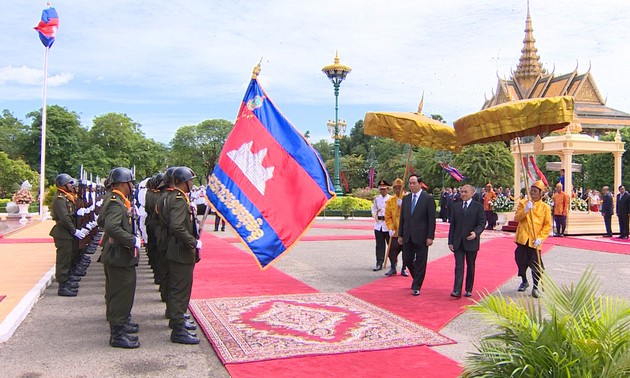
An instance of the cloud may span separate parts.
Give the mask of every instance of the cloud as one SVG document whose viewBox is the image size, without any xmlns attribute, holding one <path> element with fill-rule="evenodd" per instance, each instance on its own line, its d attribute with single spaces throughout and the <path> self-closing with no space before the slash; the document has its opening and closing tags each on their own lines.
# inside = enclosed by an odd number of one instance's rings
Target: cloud
<svg viewBox="0 0 630 378">
<path fill-rule="evenodd" d="M 27 66 L 17 67 L 8 66 L 6 67 L 0 67 L 0 85 L 10 84 L 11 83 L 28 86 L 42 86 L 44 75 L 43 70 L 26 67 Z M 61 73 L 48 77 L 48 85 L 52 87 L 61 86 L 70 83 L 73 78 L 73 75 L 69 73 Z"/>
</svg>

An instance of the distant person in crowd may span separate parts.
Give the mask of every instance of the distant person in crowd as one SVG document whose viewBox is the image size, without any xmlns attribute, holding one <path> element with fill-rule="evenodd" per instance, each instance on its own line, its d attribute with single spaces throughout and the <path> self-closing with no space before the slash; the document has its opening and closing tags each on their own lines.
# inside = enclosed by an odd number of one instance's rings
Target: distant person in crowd
<svg viewBox="0 0 630 378">
<path fill-rule="evenodd" d="M 485 216 L 487 224 L 487 230 L 493 230 L 496 224 L 495 214 L 493 209 L 497 196 L 492 188 L 492 184 L 488 183 L 486 186 L 486 192 L 483 197 L 484 202 L 484 206 Z"/>
<path fill-rule="evenodd" d="M 83 229 L 77 229 L 75 225 L 76 207 L 76 198 L 74 191 L 75 179 L 65 173 L 60 173 L 55 179 L 55 184 L 57 187 L 57 192 L 52 202 L 51 209 L 51 214 L 55 224 L 48 235 L 53 237 L 56 249 L 55 276 L 59 285 L 58 292 L 58 296 L 72 297 L 76 296 L 78 292 L 78 281 L 80 281 L 80 277 L 72 275 L 71 271 L 73 259 L 78 253 L 78 239 L 84 239 L 87 235 L 89 230 Z"/>
<path fill-rule="evenodd" d="M 560 169 L 560 175 L 558 181 L 562 186 L 562 189 L 564 192 L 565 188 L 565 171 L 564 169 Z"/>
<path fill-rule="evenodd" d="M 385 221 L 385 215 L 386 203 L 391 197 L 389 194 L 389 184 L 384 180 L 380 180 L 378 186 L 379 194 L 374 198 L 371 210 L 372 215 L 375 221 L 374 226 L 374 231 L 376 242 L 375 252 L 376 254 L 376 264 L 372 271 L 377 271 L 382 270 L 384 261 L 386 248 L 389 241 L 389 231 Z"/>
<path fill-rule="evenodd" d="M 215 232 L 219 231 L 219 227 L 221 227 L 221 231 L 225 231 L 226 222 L 216 211 L 215 213 L 215 217 L 214 230 Z"/>
<path fill-rule="evenodd" d="M 588 202 L 589 200 L 589 210 L 592 212 L 599 212 L 600 200 L 600 196 L 598 191 L 596 190 L 591 190 L 590 192 Z"/>
<path fill-rule="evenodd" d="M 398 234 L 402 200 L 405 194 L 403 187 L 403 182 L 400 178 L 396 178 L 393 183 L 394 195 L 389 198 L 386 203 L 385 216 L 386 225 L 389 231 L 390 244 L 388 257 L 390 261 L 390 270 L 384 275 L 393 276 L 397 273 L 396 267 L 397 268 L 398 255 L 402 252 L 402 245 L 398 243 Z M 403 258 L 401 269 L 401 276 L 408 276 Z"/>
<path fill-rule="evenodd" d="M 556 227 L 554 236 L 563 237 L 566 229 L 566 224 L 568 213 L 570 206 L 570 199 L 568 195 L 563 192 L 562 185 L 558 183 L 555 188 L 555 192 L 553 196 L 553 219 Z"/>
<path fill-rule="evenodd" d="M 136 267 L 138 263 L 141 240 L 137 233 L 132 214 L 132 205 L 130 199 L 134 189 L 134 180 L 133 173 L 127 168 L 119 167 L 112 170 L 109 175 L 112 191 L 102 215 L 104 227 L 104 233 L 107 237 L 107 241 L 104 245 L 101 260 L 104 266 L 105 282 L 106 317 L 110 327 L 110 346 L 121 348 L 136 348 L 140 346 L 137 336 L 130 334 L 139 332 L 139 324 L 131 322 L 131 312 L 135 296 L 136 284 Z"/>
<path fill-rule="evenodd" d="M 607 233 L 603 237 L 611 237 L 613 236 L 611 223 L 613 211 L 613 197 L 610 191 L 609 185 L 602 188 L 602 203 L 600 211 L 604 219 L 605 228 Z"/>
<path fill-rule="evenodd" d="M 630 194 L 625 190 L 625 186 L 621 185 L 618 189 L 619 189 L 619 193 L 617 194 L 616 211 L 618 219 L 620 232 L 619 239 L 628 239 L 629 235 L 629 224 L 630 202 Z"/>
<path fill-rule="evenodd" d="M 440 197 L 440 217 L 442 220 L 442 222 L 447 222 L 448 220 L 449 207 L 448 206 L 449 198 L 451 195 L 451 189 L 449 188 L 442 188 L 441 194 Z"/>
<path fill-rule="evenodd" d="M 544 266 L 539 251 L 542 247 L 543 243 L 550 234 L 552 227 L 551 209 L 549 205 L 541 200 L 542 194 L 546 189 L 545 185 L 540 179 L 530 186 L 530 199 L 521 199 L 518 204 L 515 217 L 518 224 L 515 236 L 515 242 L 517 246 L 515 252 L 515 258 L 518 269 L 518 274 L 521 278 L 522 282 L 518 288 L 518 291 L 525 291 L 529 286 L 527 278 L 527 268 L 531 268 L 532 274 L 533 286 L 531 294 L 534 298 L 539 298 L 538 285 Z"/>
<path fill-rule="evenodd" d="M 448 236 L 448 246 L 450 251 L 454 253 L 455 263 L 455 274 L 454 285 L 451 297 L 461 298 L 464 270 L 464 262 L 466 266 L 465 296 L 469 298 L 472 294 L 475 272 L 475 263 L 480 244 L 480 236 L 484 229 L 485 225 L 485 213 L 482 204 L 472 200 L 472 196 L 476 189 L 468 184 L 462 187 L 460 191 L 462 201 L 453 206 L 451 210 L 449 231 Z"/>
<path fill-rule="evenodd" d="M 398 243 L 403 245 L 403 256 L 404 262 L 410 271 L 413 281 L 411 287 L 413 296 L 419 296 L 422 285 L 425 277 L 428 255 L 428 249 L 433 243 L 435 236 L 436 221 L 435 212 L 435 203 L 433 197 L 427 191 L 422 189 L 422 181 L 416 174 L 409 176 L 409 185 L 410 193 L 403 198 L 399 224 Z"/>
</svg>

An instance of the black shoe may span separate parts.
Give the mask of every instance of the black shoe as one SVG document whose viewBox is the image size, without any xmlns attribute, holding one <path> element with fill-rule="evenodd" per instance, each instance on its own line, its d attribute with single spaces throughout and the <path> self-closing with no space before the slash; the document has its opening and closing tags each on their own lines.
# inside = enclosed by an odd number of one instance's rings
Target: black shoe
<svg viewBox="0 0 630 378">
<path fill-rule="evenodd" d="M 219 230 L 218 229 L 214 229 L 214 232 L 218 232 Z"/>
<path fill-rule="evenodd" d="M 461 298 L 461 292 L 457 291 L 453 291 L 450 295 L 451 297 L 460 298 Z"/>
<path fill-rule="evenodd" d="M 533 298 L 539 298 L 539 293 L 537 289 L 538 288 L 533 288 L 531 294 Z"/>
<path fill-rule="evenodd" d="M 522 282 L 519 286 L 517 290 L 517 291 L 522 292 L 526 290 L 529 286 L 528 282 Z"/>
<path fill-rule="evenodd" d="M 200 341 L 198 337 L 189 333 L 183 326 L 182 324 L 174 325 L 170 338 L 171 342 L 176 343 L 193 345 L 191 344 L 199 344 Z"/>
<path fill-rule="evenodd" d="M 383 269 L 383 268 L 382 264 L 378 264 L 374 267 L 376 268 L 373 268 L 373 271 L 379 271 Z"/>
<path fill-rule="evenodd" d="M 73 282 L 77 282 L 81 281 L 81 277 L 73 275 L 69 275 L 68 277 L 68 281 Z"/>
<path fill-rule="evenodd" d="M 395 276 L 397 272 L 395 268 L 393 266 L 389 271 L 384 274 L 387 276 Z"/>
<path fill-rule="evenodd" d="M 125 323 L 123 326 L 123 331 L 128 334 L 131 333 L 138 333 L 139 331 L 139 325 L 136 323 Z"/>
<path fill-rule="evenodd" d="M 67 281 L 65 284 L 65 286 L 71 289 L 73 289 L 75 290 L 79 288 L 79 284 L 77 282 Z"/>
<path fill-rule="evenodd" d="M 414 289 L 416 290 L 412 290 L 412 295 L 415 296 L 419 296 L 420 294 L 420 290 Z"/>
<path fill-rule="evenodd" d="M 225 228 L 222 228 L 221 231 L 224 232 L 225 232 Z"/>
<path fill-rule="evenodd" d="M 466 291 L 464 295 L 466 296 L 464 297 L 471 297 L 472 295 L 473 294 L 469 291 Z"/>
<path fill-rule="evenodd" d="M 603 235 L 603 237 L 613 237 L 613 235 L 611 234 L 607 234 Z"/>
<path fill-rule="evenodd" d="M 78 290 L 74 289 L 72 289 L 64 285 L 65 286 L 60 286 L 58 290 L 58 296 L 71 297 L 76 297 L 78 293 Z"/>
<path fill-rule="evenodd" d="M 124 332 L 124 326 L 110 326 L 111 331 L 110 338 L 110 346 L 120 348 L 130 349 L 134 348 L 138 348 L 140 345 L 137 337 L 132 337 Z"/>
<path fill-rule="evenodd" d="M 406 269 L 402 269 L 401 274 L 402 276 L 406 277 L 410 276 L 409 275 Z"/>
</svg>

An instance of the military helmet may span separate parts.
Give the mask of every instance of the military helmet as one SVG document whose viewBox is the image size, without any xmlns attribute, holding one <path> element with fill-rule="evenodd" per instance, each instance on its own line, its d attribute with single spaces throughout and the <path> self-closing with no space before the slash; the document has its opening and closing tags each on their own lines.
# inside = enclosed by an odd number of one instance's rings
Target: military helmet
<svg viewBox="0 0 630 378">
<path fill-rule="evenodd" d="M 177 167 L 169 167 L 165 172 L 163 175 L 161 182 L 158 184 L 157 189 L 160 189 L 173 183 L 173 172 Z"/>
<path fill-rule="evenodd" d="M 73 185 L 76 180 L 69 175 L 65 173 L 60 173 L 60 174 L 56 176 L 55 181 L 56 186 L 58 187 L 62 187 L 69 183 Z"/>
<path fill-rule="evenodd" d="M 134 177 L 132 172 L 130 169 L 123 167 L 119 167 L 111 170 L 109 175 L 110 183 L 111 184 L 119 183 L 134 182 Z"/>
<path fill-rule="evenodd" d="M 173 180 L 175 184 L 178 184 L 196 178 L 196 176 L 193 170 L 187 167 L 183 166 L 181 167 L 177 167 L 173 172 Z"/>
</svg>

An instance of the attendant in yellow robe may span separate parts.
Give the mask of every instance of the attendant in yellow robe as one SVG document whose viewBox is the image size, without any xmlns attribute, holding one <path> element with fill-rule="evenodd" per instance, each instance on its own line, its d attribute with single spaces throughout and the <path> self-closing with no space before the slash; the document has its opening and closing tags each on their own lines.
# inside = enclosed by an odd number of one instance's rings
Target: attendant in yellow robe
<svg viewBox="0 0 630 378">
<path fill-rule="evenodd" d="M 530 199 L 521 199 L 516 210 L 515 219 L 518 223 L 515 239 L 517 246 L 515 252 L 515 258 L 518 269 L 518 274 L 523 279 L 517 291 L 525 291 L 529 285 L 526 274 L 528 266 L 532 271 L 532 278 L 533 282 L 532 295 L 534 298 L 538 298 L 538 283 L 544 266 L 538 252 L 542 247 L 543 243 L 550 234 L 552 227 L 552 222 L 551 209 L 549 205 L 541 200 L 542 196 L 546 189 L 546 187 L 542 181 L 538 180 L 530 187 Z"/>
<path fill-rule="evenodd" d="M 394 195 L 389 198 L 386 203 L 385 214 L 385 221 L 390 234 L 389 259 L 391 263 L 390 270 L 384 275 L 391 276 L 396 275 L 396 269 L 398 256 L 402 250 L 402 245 L 398 244 L 397 239 L 399 235 L 398 233 L 402 199 L 405 195 L 403 187 L 403 182 L 400 178 L 396 178 L 393 183 Z M 403 260 L 401 268 L 401 275 L 408 276 L 405 265 Z"/>
</svg>

